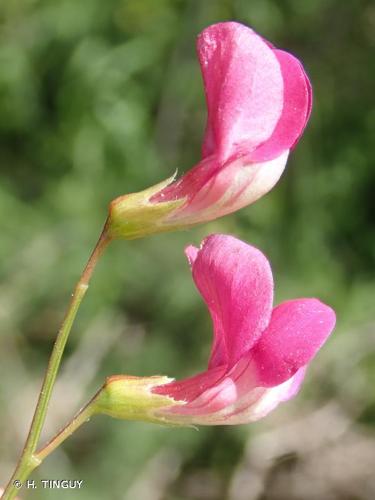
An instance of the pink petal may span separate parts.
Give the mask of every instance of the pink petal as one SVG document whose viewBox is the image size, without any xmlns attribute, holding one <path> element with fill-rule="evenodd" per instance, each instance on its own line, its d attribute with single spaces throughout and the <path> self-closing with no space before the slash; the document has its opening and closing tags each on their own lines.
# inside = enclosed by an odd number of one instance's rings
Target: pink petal
<svg viewBox="0 0 375 500">
<path fill-rule="evenodd" d="M 258 405 L 258 399 L 263 397 L 265 393 L 270 391 L 269 388 L 258 386 L 258 382 L 256 370 L 250 353 L 247 353 L 237 364 L 220 379 L 210 386 L 206 385 L 204 390 L 193 399 L 189 399 L 187 406 L 176 408 L 176 412 L 185 415 L 206 415 L 220 412 L 222 416 L 226 415 L 227 417 L 245 412 L 249 413 L 255 405 Z M 267 413 L 280 403 L 288 400 L 297 394 L 303 381 L 307 367 L 302 367 L 288 380 L 277 386 L 278 390 L 271 393 L 275 397 L 267 397 L 267 405 L 262 403 L 263 408 L 268 409 Z M 167 392 L 164 394 L 171 394 Z"/>
<path fill-rule="evenodd" d="M 253 368 L 247 359 L 242 359 L 231 372 L 221 376 L 217 368 L 200 374 L 192 378 L 158 387 L 152 391 L 179 400 L 187 401 L 186 405 L 167 408 L 162 410 L 163 414 L 180 423 L 184 422 L 192 424 L 211 425 L 234 425 L 253 422 L 267 415 L 281 403 L 287 401 L 298 393 L 305 375 L 306 367 L 302 367 L 291 378 L 279 385 L 270 388 L 254 386 L 255 380 L 251 373 Z M 200 387 L 201 392 L 192 390 L 195 384 Z"/>
<path fill-rule="evenodd" d="M 188 204 L 193 197 L 199 192 L 206 183 L 210 181 L 220 169 L 220 166 L 215 157 L 210 157 L 201 161 L 179 179 L 168 186 L 152 197 L 150 201 L 154 203 L 169 201 L 186 197 Z"/>
<path fill-rule="evenodd" d="M 252 347 L 268 324 L 271 315 L 273 295 L 273 280 L 270 266 L 265 256 L 257 249 L 233 237 L 225 235 L 212 235 L 205 239 L 197 255 L 192 267 L 193 278 L 209 309 L 214 327 L 214 340 L 209 365 L 209 369 L 221 365 L 232 366 Z"/>
<path fill-rule="evenodd" d="M 280 399 L 281 402 L 285 402 L 295 397 L 298 393 L 304 380 L 306 374 L 307 368 L 307 366 L 304 366 L 297 371 L 289 381 L 291 381 L 292 382 L 288 385 L 288 389 L 283 392 L 282 396 Z"/>
<path fill-rule="evenodd" d="M 185 248 L 185 254 L 188 260 L 190 266 L 192 267 L 198 255 L 199 251 L 199 249 L 198 248 L 193 246 L 194 245 L 190 245 Z"/>
<path fill-rule="evenodd" d="M 245 156 L 229 163 L 222 168 L 214 170 L 209 177 L 206 171 L 206 164 L 210 158 L 206 159 L 174 184 L 167 187 L 159 197 L 160 201 L 162 196 L 164 201 L 175 199 L 185 195 L 188 201 L 181 208 L 176 210 L 167 222 L 172 223 L 178 222 L 188 224 L 194 224 L 214 219 L 226 215 L 252 203 L 272 189 L 279 179 L 285 167 L 288 155 L 287 151 L 278 157 L 267 162 L 257 163 L 251 163 Z M 194 178 L 194 188 L 192 188 L 192 178 Z M 202 171 L 199 170 L 202 164 Z M 197 180 L 201 181 L 200 185 Z"/>
<path fill-rule="evenodd" d="M 225 374 L 227 369 L 226 366 L 219 366 L 185 379 L 179 381 L 175 381 L 164 385 L 159 386 L 153 389 L 154 393 L 162 395 L 168 395 L 174 399 L 177 400 L 189 402 L 193 401 L 208 389 L 217 385 Z"/>
<path fill-rule="evenodd" d="M 245 143 L 248 154 L 270 137 L 278 122 L 283 108 L 284 88 L 280 65 L 277 57 L 271 47 L 258 35 L 248 27 L 234 22 L 212 24 L 198 36 L 197 49 L 203 75 L 208 111 L 206 131 L 203 147 L 203 157 L 216 153 L 221 164 L 235 153 L 239 144 Z"/>
<path fill-rule="evenodd" d="M 280 64 L 282 72 L 284 84 L 284 89 L 283 110 L 276 127 L 270 137 L 261 145 L 256 150 L 251 156 L 253 161 L 265 161 L 274 158 L 286 150 L 291 148 L 295 145 L 302 134 L 311 112 L 312 100 L 312 92 L 309 80 L 301 64 L 295 57 L 288 53 L 280 50 L 275 50 L 274 52 Z"/>
<path fill-rule="evenodd" d="M 253 366 L 251 366 L 249 352 L 230 369 L 224 365 L 211 369 L 187 380 L 177 381 L 165 386 L 162 393 L 176 399 L 185 400 L 188 404 L 169 410 L 173 413 L 177 413 L 180 415 L 189 415 L 200 416 L 212 414 L 234 405 L 245 396 L 255 400 L 258 396 L 259 391 L 256 390 L 255 383 L 256 379 Z M 193 392 L 191 389 L 191 382 L 199 385 L 200 391 Z M 182 397 L 186 390 L 185 382 L 188 382 L 188 397 Z M 214 378 L 220 368 L 225 368 L 221 373 L 221 377 Z"/>
<path fill-rule="evenodd" d="M 197 415 L 192 418 L 192 423 L 196 424 L 223 425 L 233 425 L 244 424 L 257 421 L 267 415 L 276 408 L 279 404 L 288 400 L 295 396 L 298 392 L 305 376 L 306 368 L 304 367 L 298 370 L 295 375 L 281 384 L 270 388 L 256 388 L 250 391 L 244 396 L 236 401 L 231 405 L 225 407 L 218 412 L 205 415 Z"/>
<path fill-rule="evenodd" d="M 299 299 L 285 302 L 274 308 L 269 326 L 262 335 L 259 341 L 252 350 L 252 360 L 257 372 L 257 385 L 269 387 L 278 385 L 290 378 L 302 367 L 308 364 L 327 339 L 335 326 L 335 313 L 331 308 L 316 299 Z"/>
</svg>

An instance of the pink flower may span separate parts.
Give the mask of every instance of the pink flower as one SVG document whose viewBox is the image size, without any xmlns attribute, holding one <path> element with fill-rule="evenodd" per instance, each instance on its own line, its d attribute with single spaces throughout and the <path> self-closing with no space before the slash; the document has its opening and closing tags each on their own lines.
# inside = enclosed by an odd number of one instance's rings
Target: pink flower
<svg viewBox="0 0 375 500">
<path fill-rule="evenodd" d="M 203 31 L 198 38 L 197 49 L 203 75 L 208 111 L 206 130 L 203 145 L 203 160 L 193 170 L 155 196 L 153 200 L 163 201 L 186 197 L 186 202 L 171 218 L 189 222 L 201 222 L 227 214 L 253 202 L 271 189 L 278 180 L 284 169 L 290 149 L 296 144 L 305 126 L 311 111 L 311 86 L 300 62 L 289 53 L 276 49 L 249 28 L 234 22 L 214 24 Z"/>
<path fill-rule="evenodd" d="M 311 89 L 309 81 L 300 62 L 291 54 L 275 48 L 250 28 L 234 22 L 226 22 L 209 26 L 198 37 L 197 47 L 204 83 L 208 112 L 207 124 L 203 144 L 202 160 L 179 180 L 173 182 L 169 180 L 142 193 L 120 197 L 111 203 L 112 235 L 121 237 L 132 238 L 155 232 L 165 231 L 214 219 L 235 211 L 255 201 L 269 191 L 277 182 L 285 167 L 289 152 L 297 143 L 309 118 L 311 107 Z"/>
<path fill-rule="evenodd" d="M 208 307 L 213 321 L 214 339 L 207 370 L 193 377 L 153 387 L 151 393 L 170 398 L 174 402 L 184 403 L 157 410 L 155 416 L 161 421 L 180 424 L 237 424 L 255 421 L 269 413 L 281 402 L 288 400 L 299 391 L 307 366 L 333 330 L 335 323 L 335 313 L 330 307 L 313 298 L 290 300 L 272 308 L 273 296 L 273 279 L 270 266 L 265 256 L 257 249 L 233 237 L 225 235 L 210 235 L 203 243 L 200 249 L 190 246 L 186 251 L 196 285 Z"/>
</svg>

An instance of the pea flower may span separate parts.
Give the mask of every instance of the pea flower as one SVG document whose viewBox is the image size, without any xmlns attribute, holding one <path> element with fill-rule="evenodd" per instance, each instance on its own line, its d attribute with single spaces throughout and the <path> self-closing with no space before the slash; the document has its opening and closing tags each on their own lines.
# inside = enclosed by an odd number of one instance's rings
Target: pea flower
<svg viewBox="0 0 375 500">
<path fill-rule="evenodd" d="M 273 308 L 273 279 L 270 266 L 265 256 L 257 249 L 233 237 L 225 235 L 212 235 L 203 241 L 200 249 L 190 246 L 185 250 L 191 266 L 194 281 L 210 312 L 213 324 L 214 338 L 207 370 L 190 378 L 178 381 L 161 377 L 145 378 L 118 376 L 109 378 L 102 391 L 100 411 L 119 418 L 132 418 L 177 425 L 224 425 L 248 423 L 264 417 L 280 403 L 296 395 L 302 383 L 307 366 L 333 330 L 335 322 L 335 313 L 331 308 L 314 298 L 306 298 L 287 301 Z M 129 411 L 129 394 L 132 399 L 135 410 Z"/>
<path fill-rule="evenodd" d="M 312 97 L 310 83 L 300 62 L 292 55 L 276 48 L 248 27 L 235 22 L 225 22 L 209 26 L 198 37 L 197 50 L 202 72 L 208 111 L 206 128 L 204 136 L 201 161 L 177 181 L 173 177 L 142 192 L 125 195 L 114 200 L 110 206 L 109 226 L 112 237 L 135 238 L 154 233 L 172 230 L 211 220 L 233 212 L 255 201 L 269 191 L 278 181 L 285 167 L 289 153 L 299 140 L 310 114 Z"/>
</svg>

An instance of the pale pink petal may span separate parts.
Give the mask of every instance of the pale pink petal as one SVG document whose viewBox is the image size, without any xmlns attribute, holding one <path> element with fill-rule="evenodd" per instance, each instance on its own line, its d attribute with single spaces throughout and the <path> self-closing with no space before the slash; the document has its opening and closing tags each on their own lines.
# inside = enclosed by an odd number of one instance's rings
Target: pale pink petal
<svg viewBox="0 0 375 500">
<path fill-rule="evenodd" d="M 303 366 L 305 367 L 300 368 L 291 379 L 289 379 L 291 382 L 288 387 L 288 390 L 285 391 L 280 400 L 281 402 L 285 402 L 293 398 L 297 395 L 301 388 L 301 386 L 304 380 L 307 370 L 307 366 Z"/>
<path fill-rule="evenodd" d="M 167 395 L 177 400 L 187 401 L 186 405 L 163 409 L 162 413 L 171 417 L 177 422 L 187 422 L 191 424 L 210 425 L 234 425 L 253 422 L 267 415 L 281 403 L 290 399 L 298 393 L 305 375 L 306 367 L 300 368 L 293 377 L 274 387 L 268 388 L 254 386 L 254 379 L 251 375 L 249 364 L 242 360 L 231 373 L 218 378 L 217 382 L 211 385 L 206 382 L 215 380 L 214 373 L 210 374 L 210 370 L 193 378 L 184 381 L 171 383 L 153 390 L 159 394 Z M 200 394 L 193 391 L 192 384 L 198 380 L 200 387 L 205 387 Z M 185 398 L 184 382 L 191 382 L 187 387 L 189 399 Z M 192 394 L 196 397 L 191 399 Z"/>
<path fill-rule="evenodd" d="M 184 384 L 185 380 L 173 382 L 164 388 L 163 393 L 176 399 L 180 398 L 188 402 L 185 406 L 175 409 L 171 409 L 171 413 L 177 413 L 180 415 L 208 415 L 222 410 L 235 404 L 245 396 L 252 398 L 258 393 L 256 386 L 255 387 L 256 377 L 250 362 L 249 352 L 230 369 L 226 365 L 221 377 L 216 379 L 213 384 L 207 384 L 206 380 L 213 380 L 213 375 L 211 372 L 217 373 L 218 367 L 210 369 L 205 372 L 198 375 L 193 382 L 198 382 L 202 390 L 195 393 L 189 390 L 189 398 L 181 398 L 181 397 L 185 390 Z M 193 378 L 186 380 L 191 381 Z"/>
<path fill-rule="evenodd" d="M 251 156 L 253 161 L 264 161 L 272 159 L 279 155 L 284 151 L 292 148 L 296 143 L 302 134 L 311 112 L 312 100 L 312 92 L 309 80 L 301 64 L 295 57 L 288 53 L 280 50 L 275 50 L 274 52 L 281 66 L 284 84 L 284 90 L 283 109 L 277 125 L 272 134 L 264 143 L 257 148 Z"/>
<path fill-rule="evenodd" d="M 249 392 L 243 397 L 232 404 L 215 413 L 203 415 L 197 415 L 192 417 L 192 424 L 211 425 L 233 425 L 244 424 L 256 421 L 263 418 L 276 408 L 280 403 L 285 402 L 295 396 L 298 392 L 305 376 L 306 368 L 302 366 L 295 374 L 295 375 L 281 384 L 270 388 L 256 388 Z"/>
<path fill-rule="evenodd" d="M 166 411 L 183 415 L 204 415 L 214 413 L 231 406 L 244 396 L 250 393 L 256 394 L 255 387 L 256 378 L 249 354 L 247 352 L 231 369 L 226 365 L 220 365 L 214 368 L 209 369 L 193 377 L 179 381 L 175 381 L 165 385 L 156 388 L 153 392 L 164 395 L 168 395 L 176 400 L 181 400 L 186 401 L 187 405 L 169 409 Z"/>
<path fill-rule="evenodd" d="M 270 266 L 265 256 L 257 249 L 233 237 L 225 235 L 212 235 L 205 239 L 192 267 L 193 278 L 209 309 L 214 324 L 214 341 L 209 364 L 209 368 L 224 365 L 232 366 L 252 347 L 268 324 L 271 315 L 273 295 L 273 280 Z"/>
<path fill-rule="evenodd" d="M 192 267 L 198 255 L 199 251 L 200 250 L 196 247 L 192 245 L 190 245 L 185 248 L 185 254 L 188 260 L 190 266 Z"/>
<path fill-rule="evenodd" d="M 248 27 L 234 22 L 212 24 L 198 36 L 197 49 L 203 75 L 208 111 L 206 131 L 203 149 L 203 157 L 216 153 L 221 163 L 236 152 L 237 145 L 247 143 L 248 154 L 270 137 L 280 117 L 284 100 L 283 79 L 279 62 L 272 48 L 258 35 Z"/>
<path fill-rule="evenodd" d="M 176 399 L 184 399 L 187 403 L 186 405 L 170 409 L 172 413 L 202 417 L 215 414 L 217 418 L 245 413 L 250 414 L 252 407 L 257 408 L 255 414 L 259 412 L 258 400 L 271 390 L 269 388 L 258 386 L 257 372 L 249 352 L 230 370 L 221 373 L 221 378 L 217 369 L 208 371 L 189 379 L 173 382 L 163 390 L 162 394 L 168 395 Z M 287 401 L 298 393 L 306 372 L 306 367 L 302 367 L 288 380 L 289 384 L 285 382 L 277 386 L 278 390 L 271 393 L 274 397 L 267 396 L 262 406 L 265 410 L 269 408 L 267 413 L 273 409 L 280 402 Z M 201 391 L 192 391 L 192 384 L 198 384 Z M 187 393 L 187 397 L 181 397 Z"/>
<path fill-rule="evenodd" d="M 197 182 L 199 175 L 197 167 L 183 177 L 178 181 L 167 188 L 157 198 L 164 201 L 176 199 L 182 195 L 188 199 L 185 204 L 171 215 L 166 222 L 172 224 L 176 222 L 188 224 L 194 224 L 214 219 L 226 215 L 252 203 L 272 189 L 279 179 L 285 167 L 289 151 L 285 151 L 281 156 L 267 162 L 252 163 L 245 157 L 241 157 L 220 169 L 213 170 L 209 177 L 200 176 L 201 184 L 196 190 L 189 191 L 191 184 L 191 173 Z"/>
<path fill-rule="evenodd" d="M 299 299 L 282 303 L 273 310 L 271 320 L 268 327 L 252 350 L 252 360 L 257 372 L 257 385 L 268 387 L 278 385 L 290 378 L 302 367 L 308 364 L 327 339 L 335 326 L 335 313 L 331 308 L 316 299 Z"/>
</svg>

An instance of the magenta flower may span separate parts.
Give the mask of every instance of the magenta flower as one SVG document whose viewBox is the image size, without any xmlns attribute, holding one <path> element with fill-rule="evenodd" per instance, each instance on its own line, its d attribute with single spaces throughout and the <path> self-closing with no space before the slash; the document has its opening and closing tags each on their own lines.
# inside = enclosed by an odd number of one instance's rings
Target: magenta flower
<svg viewBox="0 0 375 500">
<path fill-rule="evenodd" d="M 250 28 L 234 22 L 226 22 L 209 26 L 198 37 L 197 47 L 204 83 L 208 112 L 202 159 L 194 168 L 177 181 L 169 180 L 141 193 L 122 196 L 111 203 L 112 235 L 121 237 L 132 238 L 155 232 L 165 231 L 214 219 L 239 209 L 255 201 L 269 191 L 278 180 L 284 169 L 289 152 L 296 144 L 301 135 L 309 117 L 311 108 L 311 89 L 309 81 L 300 62 L 291 54 L 275 48 Z"/>
<path fill-rule="evenodd" d="M 170 423 L 193 424 L 237 424 L 255 421 L 269 413 L 281 402 L 288 400 L 298 392 L 307 366 L 333 330 L 335 323 L 335 313 L 330 307 L 313 298 L 290 300 L 272 308 L 273 296 L 273 280 L 270 266 L 265 256 L 257 249 L 233 237 L 224 235 L 213 235 L 205 239 L 200 249 L 190 246 L 185 250 L 191 266 L 194 281 L 209 309 L 213 321 L 214 339 L 207 370 L 191 378 L 160 385 L 152 389 L 152 393 L 171 398 L 175 402 L 185 403 L 157 410 L 155 417 Z"/>
</svg>

